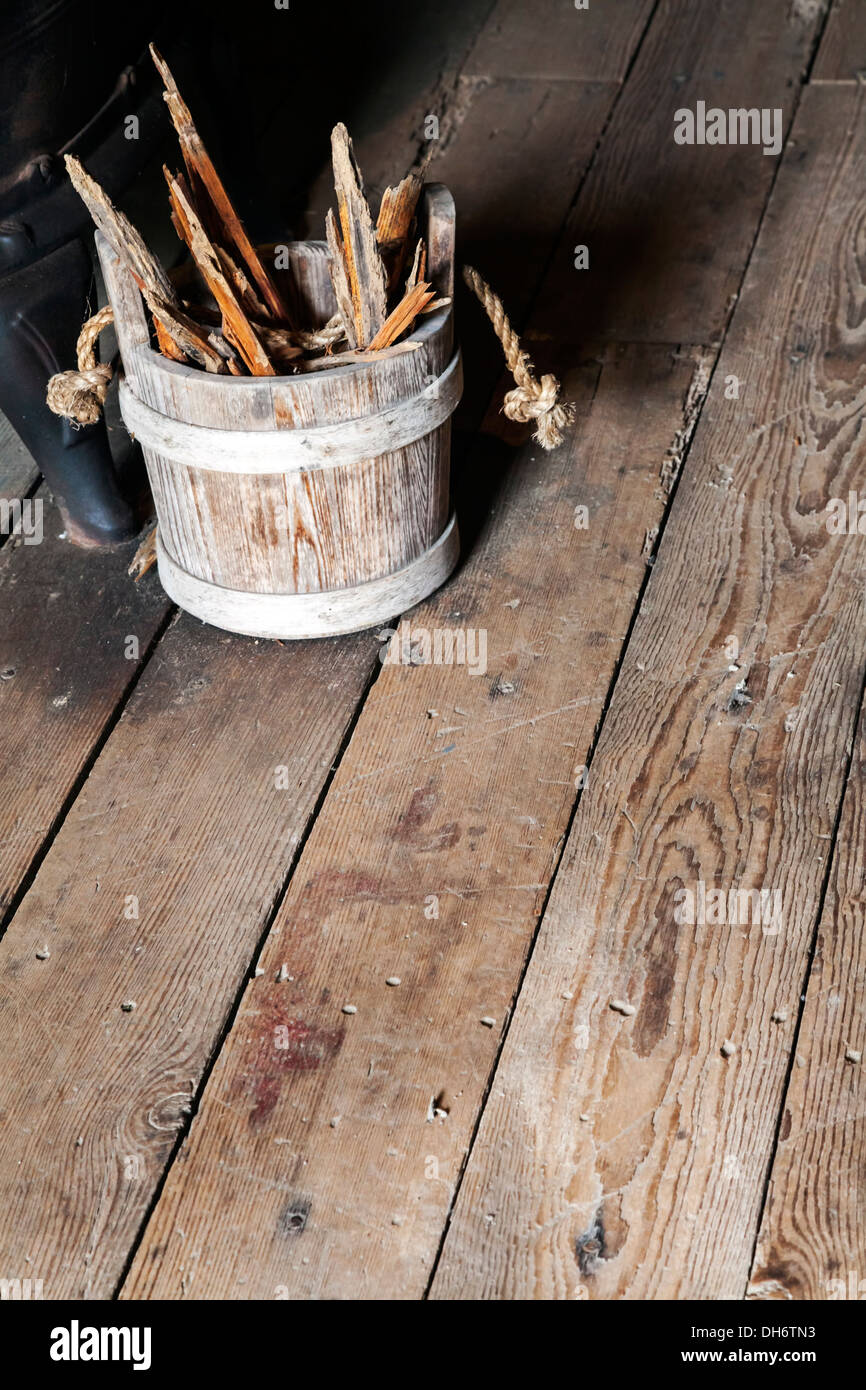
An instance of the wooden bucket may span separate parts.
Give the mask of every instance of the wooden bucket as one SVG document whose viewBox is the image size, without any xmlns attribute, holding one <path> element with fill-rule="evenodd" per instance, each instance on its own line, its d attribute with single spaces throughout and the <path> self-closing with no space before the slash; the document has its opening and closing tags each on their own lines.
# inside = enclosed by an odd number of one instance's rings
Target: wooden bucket
<svg viewBox="0 0 866 1390">
<path fill-rule="evenodd" d="M 281 377 L 221 377 L 167 359 L 151 348 L 147 319 L 137 286 L 99 233 L 97 243 L 115 322 L 124 371 L 120 384 L 120 407 L 126 426 L 142 446 L 156 506 L 158 571 L 164 590 L 183 609 L 217 627 L 255 636 L 293 639 L 346 633 L 379 624 L 421 601 L 444 582 L 458 560 L 457 524 L 449 509 L 450 417 L 461 395 L 460 353 L 454 351 L 452 306 L 421 318 L 411 336 L 421 345 L 414 351 L 361 364 Z M 289 243 L 295 315 L 302 327 L 320 327 L 336 310 L 325 243 Z M 442 297 L 453 295 L 454 203 L 443 185 L 427 186 L 419 214 L 428 249 L 428 278 Z"/>
</svg>

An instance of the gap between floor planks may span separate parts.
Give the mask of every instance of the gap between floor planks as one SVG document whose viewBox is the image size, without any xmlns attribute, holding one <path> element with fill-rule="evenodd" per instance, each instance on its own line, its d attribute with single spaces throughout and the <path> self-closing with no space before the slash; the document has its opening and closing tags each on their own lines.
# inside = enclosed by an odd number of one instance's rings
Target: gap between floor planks
<svg viewBox="0 0 866 1390">
<path fill-rule="evenodd" d="M 765 185 L 765 196 L 766 194 L 766 189 L 769 188 L 769 179 L 770 177 L 769 172 L 766 172 L 766 164 L 765 166 L 765 179 L 763 179 L 763 185 Z M 756 196 L 756 210 L 759 214 L 760 209 L 763 205 L 763 199 L 758 199 L 758 196 Z M 165 1287 L 170 1286 L 171 1275 L 167 1275 L 165 1278 Z M 335 1284 L 338 1284 L 339 1280 L 339 1273 L 336 1277 Z M 309 1248 L 309 1239 L 303 1244 L 306 1244 L 306 1248 Z M 143 1264 L 143 1260 L 135 1263 L 138 1264 Z M 313 1279 L 313 1273 L 310 1273 L 310 1279 Z M 734 21 L 730 21 L 730 17 L 728 17 L 728 21 L 732 22 Z M 238 1177 L 235 1172 L 233 1176 Z M 170 1187 L 171 1185 L 171 1179 L 170 1181 Z M 331 793 L 334 795 L 334 792 Z"/>
<path fill-rule="evenodd" d="M 860 715 L 830 869 L 796 1033 L 753 1263 L 746 1297 L 760 1300 L 819 1299 L 862 1299 L 866 1220 L 863 1201 L 857 1201 L 866 1157 L 866 1127 L 863 1123 L 863 1056 L 866 1051 L 866 973 L 864 904 L 866 884 L 862 847 L 866 838 L 866 730 L 861 693 Z"/>
<path fill-rule="evenodd" d="M 114 709 L 124 686 L 112 680 L 94 680 L 95 663 L 113 654 L 124 677 L 138 679 L 152 649 L 152 634 L 172 610 L 153 573 L 134 591 L 126 575 L 127 550 L 97 556 L 92 552 L 83 555 L 55 542 L 58 528 L 47 511 L 51 545 L 40 546 L 38 578 L 51 604 L 63 604 L 78 621 L 74 641 L 49 607 L 35 607 L 24 623 L 11 623 L 5 632 L 8 650 L 4 669 L 16 669 L 16 708 L 38 724 L 46 719 L 42 688 L 49 675 L 53 688 L 46 718 L 62 737 L 62 753 L 16 724 L 6 721 L 7 734 L 30 749 L 25 763 L 9 748 L 8 759 L 38 790 L 38 805 L 19 806 L 20 795 L 7 797 L 9 863 L 0 886 L 0 901 L 14 909 L 47 851 L 69 805 L 98 752 L 98 732 L 110 730 L 120 711 Z M 506 254 L 495 266 L 512 292 L 518 309 L 528 301 L 572 196 L 594 149 L 596 130 L 603 128 L 614 94 L 596 84 L 576 83 L 571 101 L 561 92 L 537 123 L 531 148 L 534 177 L 546 180 L 545 210 L 537 217 L 533 256 Z M 464 248 L 472 249 L 473 237 L 495 242 L 500 209 L 486 194 L 482 199 L 474 174 L 476 143 L 491 141 L 509 188 L 515 177 L 515 151 L 528 154 L 519 109 L 494 86 L 469 110 L 464 111 L 450 136 L 442 173 L 454 182 L 461 197 L 460 225 Z M 475 365 L 457 421 L 466 432 L 475 431 L 501 368 L 500 348 L 474 304 L 464 323 L 463 346 Z M 378 184 L 394 176 L 394 154 L 375 141 L 364 166 Z M 33 563 L 28 564 L 26 586 L 20 560 L 10 558 L 11 568 L 0 573 L 0 583 L 21 588 L 33 585 Z M 570 158 L 551 162 L 546 153 L 556 131 L 567 140 Z M 129 660 L 127 643 L 134 638 L 144 656 Z M 143 597 L 147 618 L 131 619 L 140 609 Z M 44 651 L 41 663 L 31 659 L 31 649 Z M 25 837 L 21 829 L 29 824 L 35 828 Z M 544 85 L 536 83 L 525 88 L 531 93 Z M 534 199 L 541 198 L 541 185 L 536 185 Z M 94 586 L 94 573 L 104 577 Z M 537 229 L 546 228 L 547 242 Z M 106 623 L 110 612 L 117 622 Z"/>
<path fill-rule="evenodd" d="M 750 382 L 756 418 L 780 417 L 748 431 L 714 389 L 699 427 L 690 468 L 674 504 L 665 544 L 620 675 L 596 758 L 613 779 L 585 793 L 462 1186 L 433 1287 L 433 1297 L 742 1297 L 783 1095 L 792 1027 L 818 910 L 842 792 L 848 731 L 862 691 L 862 562 L 822 525 L 826 496 L 847 494 L 857 461 L 845 431 L 862 409 L 862 390 L 847 382 L 846 363 L 859 352 L 843 309 L 833 316 L 828 305 L 843 293 L 862 206 L 857 203 L 863 93 L 809 88 L 797 124 L 797 157 L 786 159 L 717 373 Z M 672 925 L 672 889 L 697 877 L 729 883 L 781 883 L 786 917 L 779 939 L 734 931 L 705 935 L 707 974 L 698 979 L 699 943 Z M 787 238 L 813 248 L 811 264 L 774 271 Z M 788 544 L 811 565 L 760 564 L 760 546 Z M 832 1059 L 836 1095 L 855 1083 L 836 1034 Z M 727 675 L 722 642 L 731 629 L 745 636 L 737 671 Z M 682 605 L 690 584 L 709 624 L 695 633 Z M 787 791 L 798 797 L 799 813 L 768 820 L 762 796 L 783 807 Z M 682 572 L 688 554 L 700 554 L 706 580 Z M 785 1279 L 771 1255 L 758 1286 Z M 620 1017 L 609 1005 L 617 996 L 634 1004 L 634 1017 Z M 774 311 L 783 317 L 771 353 L 765 339 Z M 657 651 L 662 631 L 675 649 L 660 669 Z M 748 680 L 748 705 L 729 699 L 739 680 Z M 746 570 L 749 535 L 759 554 Z M 728 766 L 736 788 L 727 789 L 719 772 Z M 800 493 L 786 481 L 792 469 L 801 476 Z M 813 1269 L 800 1283 L 821 1287 Z M 581 1028 L 593 1044 L 581 1052 Z"/>
<path fill-rule="evenodd" d="M 115 752 L 115 748 L 111 747 L 105 757 L 105 761 L 101 760 L 96 770 L 96 780 L 85 787 L 85 795 L 94 793 L 101 786 L 106 770 L 111 768 L 110 755 Z M 154 680 L 158 685 L 165 672 L 164 658 L 171 658 L 173 653 L 171 644 L 163 650 L 162 643 L 158 650 L 159 666 L 154 672 Z M 187 688 L 184 684 L 181 671 L 176 676 L 180 693 L 177 698 L 183 703 L 187 699 L 192 687 L 196 687 L 202 677 L 196 677 Z M 42 882 L 37 879 L 37 888 L 42 891 L 46 882 L 50 885 L 52 868 L 62 862 L 62 847 L 55 853 L 53 863 L 48 865 L 48 878 Z M 84 1274 L 84 1287 L 90 1289 L 94 1288 L 92 1280 L 97 1271 L 91 1267 Z M 136 718 L 141 707 L 140 703 L 136 701 L 129 712 L 127 718 L 132 720 Z M 146 702 L 151 693 L 150 683 L 147 687 L 142 689 L 141 700 Z M 59 884 L 60 895 L 64 897 L 69 890 L 68 881 Z M 29 905 L 33 910 L 37 910 L 39 896 L 37 891 Z M 107 886 L 97 877 L 97 891 L 102 891 Z M 199 662 L 206 661 L 206 655 L 201 649 L 198 654 Z M 26 932 L 27 924 L 23 918 L 17 925 Z M 212 636 L 213 643 L 232 640 Z M 119 729 L 118 740 L 129 730 Z M 74 821 L 70 833 L 71 839 L 75 838 Z M 188 630 L 188 623 L 182 618 L 181 623 L 187 625 L 183 630 Z M 174 1131 L 176 1120 L 168 1127 Z M 15 945 L 14 941 L 9 941 L 10 949 Z M 182 1106 L 180 1111 L 181 1117 L 186 1107 Z M 96 862 L 101 863 L 100 857 L 97 853 Z M 55 822 L 55 826 L 59 824 L 60 815 Z M 92 1266 L 92 1260 L 87 1260 L 88 1266 Z M 52 914 L 48 913 L 49 923 Z M 136 592 L 130 588 L 129 593 Z"/>
<path fill-rule="evenodd" d="M 123 1294 L 134 1297 L 271 1296 L 283 1285 L 292 1297 L 350 1294 L 362 1244 L 369 1289 L 378 1297 L 420 1294 L 515 986 L 574 801 L 576 768 L 585 761 L 645 570 L 643 550 L 647 519 L 663 514 L 660 465 L 678 426 L 695 362 L 661 347 L 615 350 L 607 366 L 589 364 L 567 382 L 581 405 L 582 426 L 570 448 L 542 460 L 531 446 L 519 451 L 483 536 L 457 580 L 411 615 L 415 629 L 435 630 L 458 618 L 488 632 L 488 670 L 474 679 L 461 667 L 384 667 L 370 693 L 260 956 L 261 977 L 251 982 L 211 1077 L 189 1139 L 170 1171 Z M 426 1181 L 418 1143 L 437 1156 L 439 1182 Z M 575 531 L 575 508 L 582 498 L 593 514 L 590 532 Z M 592 608 L 573 598 L 593 583 Z"/>
</svg>

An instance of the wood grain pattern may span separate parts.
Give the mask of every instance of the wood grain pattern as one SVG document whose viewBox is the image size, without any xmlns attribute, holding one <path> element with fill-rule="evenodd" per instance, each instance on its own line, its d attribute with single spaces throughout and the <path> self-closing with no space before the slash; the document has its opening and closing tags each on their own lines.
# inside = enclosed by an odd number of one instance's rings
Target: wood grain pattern
<svg viewBox="0 0 866 1390">
<path fill-rule="evenodd" d="M 432 377 L 415 393 L 398 399 L 392 406 L 353 417 L 324 420 L 311 427 L 269 431 L 199 425 L 177 420 L 149 407 L 122 381 L 120 385 L 120 406 L 129 431 L 146 448 L 158 452 L 175 463 L 221 475 L 277 475 L 327 471 L 339 478 L 344 467 L 379 458 L 410 443 L 421 443 L 429 433 L 447 421 L 459 397 L 462 378 L 459 355 L 455 354 L 442 373 Z M 398 363 L 422 350 L 420 343 L 415 352 L 388 356 L 387 363 Z M 337 367 L 327 367 L 327 373 L 337 375 Z M 442 318 L 433 333 L 445 327 Z"/>
<path fill-rule="evenodd" d="M 35 497 L 44 506 L 42 544 L 6 546 L 0 558 L 0 784 L 0 922 L 64 805 L 118 701 L 134 677 L 170 605 L 153 577 L 135 586 L 125 572 L 136 546 L 84 551 L 58 539 L 64 524 L 43 486 Z"/>
<path fill-rule="evenodd" d="M 742 1298 L 789 1060 L 790 1032 L 772 1020 L 775 1010 L 797 1011 L 860 690 L 866 623 L 863 601 L 866 557 L 856 538 L 829 535 L 824 510 L 830 496 L 846 496 L 859 474 L 858 428 L 866 400 L 861 319 L 864 126 L 864 89 L 817 86 L 804 93 L 794 150 L 783 165 L 619 678 L 462 1187 L 432 1292 L 435 1298 Z M 779 892 L 778 932 L 766 932 L 747 917 L 722 925 L 677 923 L 675 893 L 709 886 Z M 743 383 L 739 400 L 726 399 L 723 384 L 733 374 Z M 634 1007 L 630 1017 L 610 1006 L 617 999 Z"/>
<path fill-rule="evenodd" d="M 486 669 L 473 677 L 466 664 L 384 665 L 365 706 L 261 956 L 264 975 L 250 984 L 181 1157 L 172 1170 L 123 1293 L 125 1297 L 273 1297 L 279 1285 L 293 1297 L 417 1297 L 423 1289 L 547 882 L 575 795 L 576 770 L 585 759 L 644 569 L 642 549 L 646 523 L 662 511 L 657 482 L 661 460 L 678 426 L 694 362 L 662 350 L 639 349 L 617 353 L 602 367 L 590 360 L 568 374 L 565 390 L 579 402 L 580 422 L 568 445 L 548 457 L 528 446 L 518 451 L 480 541 L 455 580 L 411 615 L 411 632 L 483 630 L 487 638 Z M 588 507 L 589 530 L 575 528 L 575 506 Z M 274 1044 L 280 1027 L 288 1030 L 286 1050 Z M 322 1041 L 340 1036 L 339 1053 Z"/>
<path fill-rule="evenodd" d="M 866 1017 L 866 877 L 862 849 L 866 835 L 866 733 L 862 716 L 848 780 L 828 889 L 823 907 L 796 1048 L 748 1294 L 759 1299 L 862 1300 L 866 1288 L 866 1216 L 862 1176 L 866 1162 L 866 1138 L 863 1064 L 850 1054 L 866 1052 L 864 1021 Z M 787 1036 L 793 1035 L 793 1011 L 784 1025 Z"/>
<path fill-rule="evenodd" d="M 343 309 L 343 321 L 351 346 L 364 349 L 374 340 L 387 315 L 387 277 L 378 246 L 375 225 L 366 197 L 362 178 L 346 127 L 340 122 L 333 129 L 331 139 L 334 182 L 338 209 L 339 234 L 332 220 L 327 225 L 332 271 L 339 267 L 341 279 L 334 278 L 335 293 L 343 308 L 339 284 L 347 281 L 352 312 Z"/>
<path fill-rule="evenodd" d="M 227 631 L 260 637 L 295 640 L 353 633 L 390 622 L 395 611 L 402 612 L 421 602 L 445 582 L 459 560 L 460 546 L 456 516 L 452 516 L 436 543 L 400 569 L 353 586 L 291 594 L 253 593 L 247 590 L 233 590 L 196 579 L 178 565 L 157 536 L 156 545 L 160 581 L 171 598 L 188 613 Z"/>
<path fill-rule="evenodd" d="M 782 108 L 785 132 L 820 23 L 820 7 L 791 4 L 791 0 L 733 0 L 721 6 L 714 0 L 661 0 L 590 173 L 570 215 L 555 255 L 561 267 L 573 266 L 576 245 L 589 247 L 589 271 L 573 271 L 573 294 L 551 296 L 540 306 L 546 330 L 565 342 L 586 336 L 607 340 L 717 343 L 727 321 L 778 162 L 755 145 L 677 145 L 674 140 L 674 112 L 703 100 L 710 107 Z"/>
<path fill-rule="evenodd" d="M 188 1139 L 150 1221 L 123 1296 L 419 1297 L 433 1268 L 487 1085 L 492 1092 L 433 1290 L 436 1297 L 743 1296 L 778 1124 L 779 1145 L 752 1296 L 819 1296 L 827 1279 L 862 1269 L 863 1217 L 846 1188 L 861 1157 L 859 1071 L 833 1049 L 861 1045 L 862 967 L 847 935 L 861 925 L 859 782 L 849 794 L 801 1032 L 782 1111 L 795 1020 L 861 688 L 864 567 L 856 537 L 829 537 L 823 507 L 856 483 L 865 384 L 862 361 L 863 97 L 853 83 L 815 82 L 797 125 L 583 795 L 499 1072 L 496 1057 L 665 500 L 658 473 L 670 474 L 697 411 L 686 387 L 713 355 L 680 346 L 709 327 L 717 340 L 739 282 L 775 162 L 748 150 L 669 153 L 672 108 L 698 100 L 775 105 L 784 91 L 787 115 L 819 24 L 821 6 L 662 3 L 558 252 L 528 339 L 540 366 L 566 367 L 581 415 L 568 446 L 551 459 L 507 451 L 494 413 L 465 470 L 471 558 L 450 586 L 411 617 L 417 631 L 483 629 L 488 637 L 487 672 L 472 679 L 464 666 L 384 666 L 263 949 Z M 370 637 L 289 651 L 233 640 L 181 619 L 158 652 L 0 947 L 0 1051 L 12 1061 L 0 1096 L 0 1273 L 46 1270 L 46 1296 L 111 1294 L 283 884 L 305 823 L 375 659 Z M 441 109 L 443 158 L 467 231 L 501 261 L 504 289 L 522 317 L 618 89 L 616 83 L 479 75 L 417 93 L 418 112 Z M 760 884 L 782 894 L 782 931 L 676 925 L 672 893 L 700 876 L 709 883 Z M 333 385 L 298 382 L 297 394 L 225 395 L 227 418 L 259 430 L 300 428 Z M 220 382 L 177 373 L 171 391 L 206 425 Z M 177 543 L 193 550 L 207 540 L 208 510 L 193 487 Z M 372 505 L 386 484 L 369 472 L 340 518 L 342 544 L 354 556 L 351 511 Z M 587 211 L 603 229 L 589 278 L 572 269 Z M 447 482 L 420 487 L 417 535 L 446 506 Z M 603 63 L 617 50 L 616 22 L 635 25 L 632 4 L 597 7 L 611 38 Z M 526 36 L 527 10 L 504 2 L 514 55 Z M 297 517 L 341 511 L 332 495 L 295 499 Z M 413 155 L 412 122 L 381 123 L 378 149 L 398 133 Z M 302 545 L 292 561 L 303 584 L 322 569 Z M 599 329 L 646 340 L 589 351 Z M 130 891 L 147 904 L 138 922 L 117 915 Z M 469 342 L 480 416 L 486 367 Z M 264 527 L 256 493 L 232 495 Z M 585 22 L 566 0 L 550 23 Z M 300 303 L 321 288 L 321 253 Z M 271 791 L 276 762 L 293 791 Z M 589 531 L 575 529 L 575 506 L 586 504 Z M 394 140 L 385 175 L 403 171 Z M 741 396 L 729 400 L 724 382 L 737 374 Z"/>
<path fill-rule="evenodd" d="M 74 156 L 65 154 L 65 163 L 70 180 L 91 214 L 99 235 L 118 255 L 125 271 L 137 284 L 152 316 L 160 348 L 176 361 L 192 360 L 208 371 L 222 373 L 227 370 L 224 360 L 207 339 L 205 332 L 184 310 L 176 289 L 158 258 L 152 253 L 139 232 L 123 212 L 114 207 L 105 190 L 88 173 Z"/>
<path fill-rule="evenodd" d="M 222 314 L 222 327 L 227 340 L 240 354 L 249 371 L 254 375 L 274 376 L 276 372 L 254 326 L 247 317 L 237 286 L 231 281 L 192 204 L 185 194 L 182 181 L 165 171 L 179 230 L 209 291 Z"/>
<path fill-rule="evenodd" d="M 622 81 L 636 43 L 653 8 L 652 0 L 618 0 L 614 3 L 592 3 L 580 10 L 566 0 L 534 0 L 529 8 L 523 0 L 500 0 L 478 37 L 465 63 L 464 74 L 506 78 L 551 78 L 563 80 Z"/>
<path fill-rule="evenodd" d="M 48 1298 L 110 1296 L 258 940 L 369 672 L 370 638 L 283 646 L 233 638 L 183 617 L 166 634 L 0 945 L 0 1108 L 5 1118 L 0 1130 L 0 1264 L 5 1270 L 38 1269 Z M 35 955 L 45 944 L 51 953 L 45 961 Z"/>
<path fill-rule="evenodd" d="M 446 134 L 432 166 L 436 176 L 446 182 L 455 199 L 460 264 L 476 265 L 503 298 L 515 326 L 522 327 L 544 274 L 550 253 L 619 89 L 611 82 L 496 81 L 463 86 L 459 137 L 449 142 Z M 476 431 L 503 370 L 501 349 L 482 313 L 461 282 L 458 289 L 459 335 L 466 363 L 470 363 L 463 400 L 455 416 L 455 428 Z M 572 310 L 571 342 L 587 342 L 592 336 L 583 320 L 581 275 L 570 264 L 561 266 L 560 294 Z M 489 173 L 484 175 L 485 197 L 477 197 L 480 159 Z M 554 344 L 548 340 L 540 350 L 540 360 L 555 358 Z"/>
<path fill-rule="evenodd" d="M 369 186 L 382 189 L 420 153 L 432 154 L 431 175 L 447 184 L 456 199 L 459 260 L 477 265 L 505 298 L 514 324 L 522 327 L 559 231 L 619 91 L 596 47 L 585 80 L 574 80 L 583 68 L 570 69 L 561 80 L 498 77 L 456 60 L 446 64 L 442 79 L 428 91 L 414 92 L 411 105 L 359 131 L 353 122 L 359 156 Z M 567 1 L 545 8 L 542 27 L 524 5 L 497 4 L 486 26 L 520 66 L 520 54 L 542 28 L 551 53 L 560 48 L 574 55 L 574 35 L 592 33 L 606 53 L 620 53 L 627 64 L 641 35 L 633 3 L 597 5 L 579 16 Z M 458 285 L 459 332 L 465 358 L 473 364 L 455 420 L 457 432 L 478 430 L 502 368 L 501 352 L 482 318 Z M 569 342 L 594 339 L 583 310 L 583 282 L 574 271 L 561 277 L 561 295 L 570 311 Z M 308 201 L 308 225 L 317 231 L 332 196 L 329 167 L 315 184 Z M 431 140 L 428 117 L 435 114 L 437 136 Z"/>
<path fill-rule="evenodd" d="M 285 738 L 301 753 L 315 735 L 316 719 L 330 720 L 343 680 L 353 676 L 354 641 L 265 650 L 181 619 L 174 642 L 158 647 L 152 687 L 145 681 L 108 747 L 87 787 L 84 819 L 42 869 L 38 899 L 26 900 L 15 920 L 17 948 L 29 962 L 18 972 L 15 998 L 5 989 L 5 1024 L 17 1047 L 17 1020 L 45 1008 L 44 977 L 35 976 L 21 995 L 21 975 L 30 968 L 29 947 L 50 921 L 63 937 L 66 990 L 58 996 L 63 1013 L 52 1021 L 57 1049 L 41 1061 L 36 1092 L 31 1057 L 19 1054 L 4 1089 L 4 1105 L 29 1128 L 27 1162 L 37 1170 L 36 1186 L 20 1187 L 20 1128 L 11 1151 L 0 1150 L 0 1170 L 6 1215 L 2 1251 L 4 1272 L 28 1256 L 46 1270 L 46 1297 L 86 1290 L 98 1297 L 110 1293 L 165 1163 L 194 1078 L 185 1063 L 208 1057 L 246 965 L 257 910 L 277 892 L 287 859 L 274 850 L 271 813 L 262 815 L 261 785 L 249 771 L 280 760 L 295 769 Z M 116 1031 L 107 1037 L 87 1013 L 76 1023 L 78 995 L 98 1011 L 104 994 L 113 1019 L 116 990 L 126 985 L 124 941 L 116 935 L 117 901 L 131 877 L 145 882 L 142 903 L 155 894 L 146 940 L 152 953 L 155 997 L 165 1005 L 166 1022 L 135 1036 L 134 1054 Z M 172 389 L 208 423 L 218 381 L 196 371 L 194 398 L 179 371 Z M 383 132 L 383 174 L 407 167 L 392 126 Z M 464 190 L 464 212 L 490 198 L 496 180 Z M 269 429 L 274 416 L 268 399 L 260 411 L 247 399 L 243 417 Z M 550 245 L 570 193 L 563 183 L 547 224 Z M 330 677 L 323 685 L 318 675 L 325 650 L 334 652 Z M 72 1113 L 88 1116 L 84 1143 L 76 1149 L 78 1124 Z M 92 934 L 79 930 L 96 905 L 99 913 Z M 251 380 L 231 384 L 256 393 L 270 384 Z M 79 858 L 86 830 L 103 829 Z M 681 365 L 670 396 L 677 396 L 688 369 Z M 323 284 L 319 264 L 305 303 Z M 625 399 L 635 372 L 620 373 Z M 298 773 L 309 806 L 315 789 Z M 489 485 L 501 467 L 498 460 L 484 472 Z M 179 1089 L 166 1110 L 151 1105 Z M 311 671 L 309 703 L 300 663 Z M 60 1108 L 58 1129 L 55 1112 L 65 1095 L 77 1108 Z M 239 921 L 247 937 L 244 950 L 235 939 Z M 330 761 L 330 750 L 320 755 L 319 779 Z M 100 971 L 100 942 L 111 955 Z M 263 680 L 253 655 L 269 664 Z M 344 720 L 358 694 L 345 696 Z M 628 603 L 616 615 L 624 632 Z M 155 840 L 166 807 L 165 837 Z M 86 1264 L 93 1232 L 99 1247 Z M 111 856 L 111 880 L 105 878 L 105 853 Z M 304 391 L 329 390 L 304 380 Z M 213 760 L 205 751 L 217 737 Z M 586 138 L 591 147 L 600 124 Z M 124 1022 L 142 1019 L 137 1009 Z M 439 237 L 431 235 L 431 259 Z M 209 697 L 209 713 L 197 703 Z M 63 1077 L 76 1073 L 64 1091 Z"/>
<path fill-rule="evenodd" d="M 210 233 L 221 241 L 227 240 L 249 272 L 273 315 L 280 320 L 285 316 L 285 307 L 268 271 L 251 242 L 202 141 L 165 60 L 151 44 L 150 52 L 166 88 L 164 95 L 169 112 L 177 133 L 190 181 L 209 226 Z"/>
<path fill-rule="evenodd" d="M 382 257 L 387 269 L 389 295 L 402 280 L 410 249 L 410 239 L 417 205 L 423 184 L 422 174 L 414 169 L 394 187 L 387 187 L 382 196 L 376 223 L 376 235 Z"/>
<path fill-rule="evenodd" d="M 450 305 L 424 318 L 412 334 L 418 350 L 319 373 L 262 380 L 220 377 L 218 390 L 206 374 L 167 360 L 148 347 L 146 322 L 132 282 L 103 238 L 99 245 L 109 291 L 118 315 L 129 390 L 120 400 L 130 430 L 142 440 L 166 554 L 193 578 L 234 590 L 285 595 L 353 587 L 401 570 L 425 554 L 440 538 L 449 516 L 450 415 L 459 396 L 459 362 L 452 362 L 453 322 Z M 438 291 L 453 278 L 454 203 L 446 188 L 433 184 L 425 191 L 422 217 L 431 241 L 430 275 Z M 321 277 L 322 248 L 314 244 L 309 253 L 315 272 L 302 280 L 301 294 L 321 293 L 320 303 L 307 306 L 320 326 L 333 308 L 333 293 Z M 274 468 L 275 451 L 286 467 L 270 476 L 258 474 L 259 467 Z M 295 243 L 291 259 L 296 264 L 305 259 L 304 249 Z M 327 477 L 311 471 L 327 463 Z"/>
<path fill-rule="evenodd" d="M 0 413 L 0 497 L 11 498 L 22 498 L 27 497 L 39 478 L 39 471 L 31 455 L 5 416 Z M 0 535 L 0 546 L 4 543 L 7 537 Z"/>
<path fill-rule="evenodd" d="M 329 255 L 325 242 L 285 242 L 288 263 L 284 280 L 278 271 L 275 275 L 290 307 L 292 321 L 302 329 L 310 330 L 318 327 L 337 311 L 329 271 Z"/>
<path fill-rule="evenodd" d="M 811 77 L 811 81 L 861 81 L 866 68 L 866 9 L 860 0 L 833 0 L 822 40 Z"/>
</svg>

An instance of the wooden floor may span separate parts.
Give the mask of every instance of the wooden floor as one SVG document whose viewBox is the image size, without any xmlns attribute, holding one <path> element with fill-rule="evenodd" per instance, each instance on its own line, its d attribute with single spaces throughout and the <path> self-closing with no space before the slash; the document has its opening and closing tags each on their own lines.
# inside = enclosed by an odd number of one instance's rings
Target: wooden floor
<svg viewBox="0 0 866 1390">
<path fill-rule="evenodd" d="M 440 114 L 439 177 L 457 198 L 459 253 L 500 286 L 541 369 L 558 372 L 577 413 L 565 445 L 547 456 L 503 417 L 495 346 L 474 302 L 458 302 L 468 384 L 454 459 L 465 558 L 446 588 L 410 614 L 412 627 L 484 633 L 485 666 L 381 664 L 376 634 L 288 646 L 228 636 L 173 610 L 152 573 L 136 587 L 125 575 L 129 555 L 71 549 L 49 504 L 44 544 L 0 549 L 0 1278 L 42 1278 L 45 1298 L 136 1299 L 823 1299 L 866 1269 L 864 1046 L 866 539 L 827 529 L 827 504 L 861 488 L 866 387 L 866 8 L 851 0 L 597 0 L 582 12 L 564 0 L 489 0 L 465 8 L 451 51 L 429 87 L 400 95 L 360 132 L 358 154 L 374 188 L 405 168 L 429 112 Z M 785 149 L 674 143 L 674 110 L 781 107 Z M 8 435 L 2 449 L 2 495 L 33 494 L 36 470 Z M 309 193 L 311 220 L 328 197 L 324 177 Z"/>
</svg>

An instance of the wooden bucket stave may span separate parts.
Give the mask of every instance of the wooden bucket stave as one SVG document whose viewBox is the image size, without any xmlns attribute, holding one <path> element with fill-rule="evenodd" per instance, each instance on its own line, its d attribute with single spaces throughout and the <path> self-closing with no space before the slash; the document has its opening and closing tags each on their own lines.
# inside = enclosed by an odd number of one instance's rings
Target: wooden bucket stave
<svg viewBox="0 0 866 1390">
<path fill-rule="evenodd" d="M 454 353 L 451 305 L 423 318 L 412 335 L 417 350 L 374 361 L 286 377 L 223 377 L 170 361 L 151 349 L 148 326 L 138 289 L 104 239 L 96 236 L 125 369 L 119 397 L 125 424 L 142 444 L 157 510 L 159 575 L 167 592 L 180 606 L 218 627 L 265 637 L 301 638 L 355 631 L 385 621 L 433 592 L 453 569 L 460 549 L 456 525 L 449 513 L 450 419 L 462 389 L 459 353 Z M 289 244 L 295 312 L 310 328 L 325 323 L 335 308 L 324 243 Z M 428 277 L 442 296 L 453 294 L 454 201 L 443 186 L 425 188 L 423 210 L 428 250 Z"/>
</svg>

